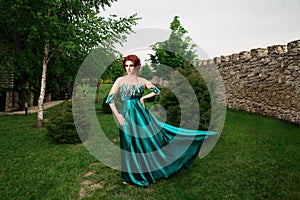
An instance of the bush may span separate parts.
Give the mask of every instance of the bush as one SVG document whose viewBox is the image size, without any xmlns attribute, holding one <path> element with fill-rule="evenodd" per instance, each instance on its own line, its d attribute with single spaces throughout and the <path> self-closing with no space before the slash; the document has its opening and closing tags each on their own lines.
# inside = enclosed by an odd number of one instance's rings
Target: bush
<svg viewBox="0 0 300 200">
<path fill-rule="evenodd" d="M 194 108 L 195 108 L 194 104 L 191 99 L 189 92 L 186 91 L 186 83 L 184 83 L 182 78 L 178 78 L 176 74 L 172 74 L 168 84 L 172 86 L 177 86 L 173 88 L 176 93 L 180 95 L 185 100 L 181 103 L 181 107 L 178 100 L 176 96 L 170 89 L 166 88 L 162 89 L 159 101 L 157 102 L 160 104 L 166 109 L 167 115 L 167 123 L 180 127 L 179 126 L 186 128 L 192 128 L 197 127 L 201 130 L 207 130 L 210 123 L 211 111 L 211 101 L 209 92 L 207 87 L 202 77 L 196 72 L 190 69 L 186 69 L 178 68 L 177 70 L 183 75 L 192 87 L 196 95 L 198 102 L 194 102 L 199 104 L 200 118 L 199 122 L 191 120 L 195 118 L 195 115 L 199 115 Z M 185 111 L 185 117 L 182 118 L 181 108 L 182 109 Z"/>
<path fill-rule="evenodd" d="M 106 114 L 112 114 L 111 108 L 110 108 L 109 104 L 106 103 L 106 101 L 108 96 L 107 94 L 103 101 L 102 106 L 102 111 Z"/>
<path fill-rule="evenodd" d="M 49 116 L 49 122 L 46 123 L 46 129 L 49 131 L 45 134 L 55 142 L 59 144 L 75 144 L 79 143 L 83 140 L 84 142 L 85 138 L 81 138 L 78 136 L 73 117 L 72 110 L 72 103 L 70 102 L 64 102 L 63 104 L 59 106 L 59 109 L 55 112 L 53 116 Z M 81 128 L 85 129 L 86 132 L 88 132 L 89 126 L 88 120 L 83 117 L 86 115 L 80 115 L 82 116 L 80 129 Z"/>
</svg>

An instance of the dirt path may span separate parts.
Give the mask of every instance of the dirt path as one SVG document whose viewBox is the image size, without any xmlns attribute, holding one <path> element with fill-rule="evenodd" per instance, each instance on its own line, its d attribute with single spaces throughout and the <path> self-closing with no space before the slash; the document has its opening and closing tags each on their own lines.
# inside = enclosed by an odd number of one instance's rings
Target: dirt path
<svg viewBox="0 0 300 200">
<path fill-rule="evenodd" d="M 45 110 L 51 107 L 61 104 L 63 101 L 64 103 L 64 100 L 61 100 L 57 101 L 53 101 L 44 103 L 44 108 Z M 38 106 L 31 106 L 33 107 L 28 107 L 28 114 L 33 113 L 37 113 L 38 111 Z M 5 114 L 25 114 L 25 110 L 21 111 L 17 111 L 7 112 L 0 112 L 0 114 L 4 115 Z"/>
</svg>

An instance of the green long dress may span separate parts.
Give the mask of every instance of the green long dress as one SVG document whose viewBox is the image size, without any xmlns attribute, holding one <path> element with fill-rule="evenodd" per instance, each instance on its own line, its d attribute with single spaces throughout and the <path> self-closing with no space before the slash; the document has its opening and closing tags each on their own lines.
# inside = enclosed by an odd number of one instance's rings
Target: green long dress
<svg viewBox="0 0 300 200">
<path fill-rule="evenodd" d="M 123 84 L 119 87 L 119 91 L 122 102 L 122 106 L 120 113 L 124 116 L 126 123 L 120 127 L 120 137 L 121 159 L 122 163 L 121 170 L 121 177 L 122 181 L 127 183 L 145 187 L 151 183 L 155 183 L 158 179 L 167 178 L 184 168 L 189 168 L 193 160 L 197 157 L 204 139 L 209 136 L 217 135 L 217 132 L 203 131 L 180 128 L 161 122 L 150 112 L 148 108 L 143 108 L 140 99 L 145 89 L 144 84 L 135 84 L 133 85 Z M 106 103 L 113 103 L 115 98 L 116 94 L 109 94 Z M 150 89 L 155 93 L 161 92 L 156 86 Z"/>
</svg>

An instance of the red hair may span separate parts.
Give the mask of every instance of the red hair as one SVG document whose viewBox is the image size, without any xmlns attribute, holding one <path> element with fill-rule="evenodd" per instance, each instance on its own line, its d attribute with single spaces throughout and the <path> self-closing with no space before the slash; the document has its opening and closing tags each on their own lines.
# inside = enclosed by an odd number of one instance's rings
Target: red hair
<svg viewBox="0 0 300 200">
<path fill-rule="evenodd" d="M 131 61 L 133 62 L 135 68 L 136 67 L 140 67 L 141 65 L 140 59 L 135 55 L 133 54 L 131 55 L 129 55 L 124 58 L 122 62 L 122 67 L 124 71 L 125 72 L 126 72 L 125 65 L 126 61 L 130 60 Z"/>
</svg>

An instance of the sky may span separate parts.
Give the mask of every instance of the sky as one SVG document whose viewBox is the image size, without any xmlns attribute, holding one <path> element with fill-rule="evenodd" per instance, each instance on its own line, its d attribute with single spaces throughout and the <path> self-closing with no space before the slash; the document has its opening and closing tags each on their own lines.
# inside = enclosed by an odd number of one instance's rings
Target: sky
<svg viewBox="0 0 300 200">
<path fill-rule="evenodd" d="M 255 48 L 265 48 L 269 46 L 280 44 L 284 45 L 292 41 L 300 39 L 300 0 L 186 0 L 182 1 L 168 0 L 120 0 L 114 3 L 104 12 L 104 16 L 111 14 L 116 14 L 119 16 L 128 16 L 135 13 L 142 18 L 133 29 L 137 30 L 146 29 L 159 29 L 170 30 L 169 26 L 175 16 L 178 16 L 182 26 L 188 31 L 188 36 L 201 48 L 206 52 L 209 58 L 218 57 L 222 55 L 229 55 L 243 51 L 249 51 Z"/>
</svg>

